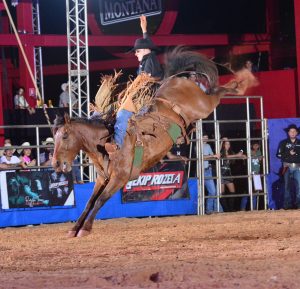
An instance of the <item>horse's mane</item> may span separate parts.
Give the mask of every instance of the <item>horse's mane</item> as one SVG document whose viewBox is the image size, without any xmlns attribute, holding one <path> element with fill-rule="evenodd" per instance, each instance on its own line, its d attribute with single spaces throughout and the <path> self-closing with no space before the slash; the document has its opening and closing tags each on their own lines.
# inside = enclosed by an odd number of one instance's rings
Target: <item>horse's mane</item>
<svg viewBox="0 0 300 289">
<path fill-rule="evenodd" d="M 101 128 L 106 127 L 104 128 L 110 129 L 111 126 L 113 126 L 113 124 L 104 120 L 100 118 L 90 118 L 76 117 L 70 119 L 71 123 L 78 123 L 90 125 L 96 127 Z M 57 129 L 65 125 L 65 118 L 61 116 L 56 116 L 55 120 L 54 121 L 54 129 Z"/>
<path fill-rule="evenodd" d="M 185 46 L 178 46 L 173 49 L 169 51 L 165 54 L 165 62 L 164 77 L 167 78 L 171 76 L 180 74 L 185 72 L 194 71 L 199 74 L 205 75 L 209 82 L 211 87 L 215 87 L 218 83 L 218 71 L 216 66 L 214 62 L 207 58 L 206 56 L 196 52 L 188 50 Z"/>
</svg>

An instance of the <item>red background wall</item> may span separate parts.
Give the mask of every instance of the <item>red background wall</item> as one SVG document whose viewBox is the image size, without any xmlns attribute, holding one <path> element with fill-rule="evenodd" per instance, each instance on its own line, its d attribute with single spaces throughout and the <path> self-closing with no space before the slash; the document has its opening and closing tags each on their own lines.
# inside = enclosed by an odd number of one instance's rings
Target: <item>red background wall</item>
<svg viewBox="0 0 300 289">
<path fill-rule="evenodd" d="M 264 118 L 291 118 L 297 116 L 298 108 L 298 101 L 296 81 L 296 69 L 290 69 L 288 70 L 284 70 L 261 72 L 255 74 L 260 84 L 256 87 L 251 89 L 246 92 L 246 95 L 257 96 L 263 96 L 264 108 Z M 227 82 L 232 76 L 224 76 L 220 78 L 220 84 Z"/>
</svg>

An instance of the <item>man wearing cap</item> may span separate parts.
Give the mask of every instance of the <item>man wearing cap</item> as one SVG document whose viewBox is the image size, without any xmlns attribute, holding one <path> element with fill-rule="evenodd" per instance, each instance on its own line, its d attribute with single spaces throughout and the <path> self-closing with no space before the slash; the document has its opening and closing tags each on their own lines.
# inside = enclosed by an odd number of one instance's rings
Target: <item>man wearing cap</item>
<svg viewBox="0 0 300 289">
<path fill-rule="evenodd" d="M 140 18 L 140 23 L 143 34 L 143 38 L 136 39 L 132 52 L 133 50 L 139 62 L 139 66 L 137 74 L 146 73 L 152 76 L 152 77 L 160 79 L 162 76 L 162 70 L 156 55 L 153 50 L 157 49 L 156 47 L 148 36 L 147 31 L 147 22 L 146 18 L 143 14 Z M 115 143 L 106 143 L 105 146 L 106 151 L 111 155 L 113 153 L 118 149 L 122 147 L 126 133 L 128 121 L 133 114 L 138 112 L 137 110 L 131 98 L 132 97 L 127 97 L 125 101 L 123 101 L 118 111 L 116 119 L 116 123 L 114 127 L 115 132 L 114 139 Z"/>
<path fill-rule="evenodd" d="M 54 146 L 54 141 L 52 137 L 49 137 L 44 141 L 41 143 L 45 146 L 50 146 L 45 148 L 44 148 L 42 152 L 40 154 L 40 165 L 43 166 L 51 166 L 52 159 L 54 150 L 52 146 L 51 148 L 50 145 Z"/>
<path fill-rule="evenodd" d="M 61 86 L 62 92 L 59 97 L 59 107 L 69 107 L 70 103 L 69 90 L 68 83 L 63 83 Z M 75 95 L 71 92 L 71 100 L 73 107 L 74 107 L 76 100 L 76 99 Z"/>
<path fill-rule="evenodd" d="M 204 174 L 204 184 L 207 191 L 209 197 L 206 201 L 205 212 L 207 214 L 211 214 L 215 212 L 218 212 L 218 201 L 216 197 L 217 196 L 217 192 L 215 183 L 213 179 L 212 167 L 209 161 L 213 160 L 220 159 L 220 154 L 214 154 L 211 147 L 208 143 L 209 138 L 208 134 L 204 131 L 202 136 L 203 144 Z M 219 205 L 219 212 L 223 212 L 223 209 L 220 203 Z"/>
<path fill-rule="evenodd" d="M 288 138 L 280 142 L 277 154 L 277 157 L 279 157 L 283 163 L 284 180 L 285 184 L 284 201 L 284 209 L 292 209 L 293 207 L 292 203 L 291 188 L 291 184 L 290 180 L 293 179 L 295 183 L 296 195 L 296 206 L 299 210 L 300 206 L 300 141 L 297 137 L 299 130 L 295 124 L 291 124 L 284 130 L 288 133 Z"/>
<path fill-rule="evenodd" d="M 0 166 L 0 168 L 7 168 L 13 166 L 11 167 L 21 166 L 24 168 L 26 167 L 24 163 L 16 156 L 12 155 L 15 151 L 16 150 L 11 148 L 12 146 L 12 145 L 8 143 L 4 145 L 5 148 L 2 156 L 1 157 L 0 162 L 1 164 L 5 164 L 4 166 Z"/>
</svg>

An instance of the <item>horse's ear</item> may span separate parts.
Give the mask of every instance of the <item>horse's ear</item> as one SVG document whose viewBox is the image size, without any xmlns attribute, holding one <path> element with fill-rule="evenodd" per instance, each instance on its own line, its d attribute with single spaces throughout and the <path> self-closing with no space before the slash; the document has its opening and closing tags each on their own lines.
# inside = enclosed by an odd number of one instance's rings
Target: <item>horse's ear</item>
<svg viewBox="0 0 300 289">
<path fill-rule="evenodd" d="M 65 113 L 64 116 L 65 124 L 70 124 L 70 118 L 69 114 Z"/>
</svg>

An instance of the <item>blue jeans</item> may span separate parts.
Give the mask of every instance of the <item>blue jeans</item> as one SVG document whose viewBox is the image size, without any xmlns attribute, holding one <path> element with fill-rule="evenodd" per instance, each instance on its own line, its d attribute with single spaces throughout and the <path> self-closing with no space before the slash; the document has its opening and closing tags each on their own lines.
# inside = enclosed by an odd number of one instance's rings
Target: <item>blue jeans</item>
<svg viewBox="0 0 300 289">
<path fill-rule="evenodd" d="M 204 172 L 204 176 L 205 178 L 204 183 L 206 190 L 207 188 L 208 196 L 216 196 L 216 187 L 213 179 L 205 179 L 208 178 L 212 178 L 212 170 L 210 166 L 209 168 L 205 169 Z M 217 205 L 218 199 L 216 198 L 208 198 L 206 201 L 206 213 L 217 211 Z M 219 210 L 221 212 L 223 212 L 223 209 L 220 203 Z"/>
<path fill-rule="evenodd" d="M 242 197 L 240 209 L 242 210 L 246 210 L 246 209 L 248 202 L 249 200 L 250 202 L 250 195 L 249 197 L 245 196 L 243 197 Z M 257 207 L 257 196 L 253 196 L 253 209 L 255 210 Z M 255 193 L 254 191 L 253 193 Z"/>
<path fill-rule="evenodd" d="M 72 173 L 73 179 L 75 182 L 82 181 L 81 176 L 80 170 L 80 166 L 72 166 Z M 76 157 L 73 162 L 73 165 L 79 165 L 80 163 L 78 159 L 76 158 L 78 157 Z"/>
<path fill-rule="evenodd" d="M 116 144 L 120 147 L 122 147 L 125 138 L 126 132 L 127 127 L 129 118 L 132 116 L 133 112 L 128 111 L 124 109 L 118 112 L 116 118 L 116 122 L 114 126 L 115 133 L 114 134 L 114 139 Z"/>
<path fill-rule="evenodd" d="M 291 185 L 291 180 L 293 180 L 295 184 L 296 201 L 296 205 L 299 210 L 300 206 L 300 168 L 288 168 L 285 174 L 284 175 L 285 186 L 284 199 L 284 208 L 286 209 L 290 209 L 294 206 L 292 206 Z"/>
</svg>

